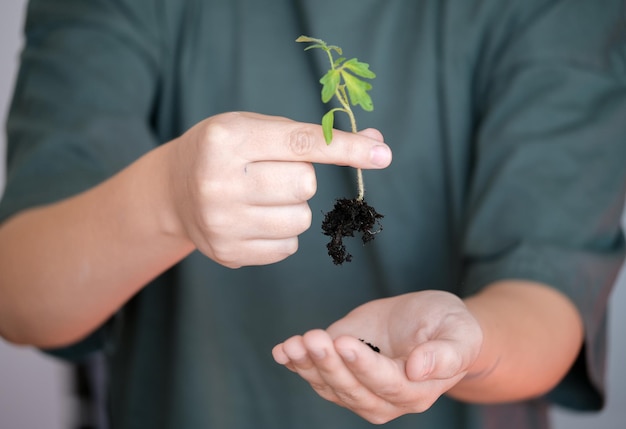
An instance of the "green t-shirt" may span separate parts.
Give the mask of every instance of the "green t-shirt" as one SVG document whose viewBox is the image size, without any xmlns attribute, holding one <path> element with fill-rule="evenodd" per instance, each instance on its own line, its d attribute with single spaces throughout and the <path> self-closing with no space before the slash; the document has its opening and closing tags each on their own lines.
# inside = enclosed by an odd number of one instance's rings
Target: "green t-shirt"
<svg viewBox="0 0 626 429">
<path fill-rule="evenodd" d="M 443 397 L 424 414 L 404 416 L 386 425 L 390 428 L 545 428 L 547 406 L 552 400 L 584 410 L 602 405 L 605 347 L 605 314 L 608 295 L 623 258 L 624 240 L 619 225 L 626 183 L 626 40 L 623 1 L 596 1 L 406 0 L 32 0 L 26 24 L 27 41 L 8 125 L 8 181 L 0 212 L 0 221 L 23 208 L 55 201 L 96 185 L 154 147 L 175 137 L 208 115 L 237 110 L 284 116 L 300 121 L 318 122 L 327 107 L 320 103 L 318 79 L 328 67 L 322 52 L 304 52 L 294 39 L 304 33 L 342 46 L 346 54 L 368 62 L 377 75 L 372 92 L 374 113 L 356 112 L 359 128 L 380 128 L 394 153 L 393 165 L 384 171 L 365 172 L 366 198 L 382 214 L 384 231 L 365 248 L 356 241 L 348 244 L 354 260 L 338 268 L 331 263 L 319 225 L 336 198 L 355 196 L 354 171 L 342 167 L 317 165 L 318 192 L 311 202 L 314 226 L 300 237 L 299 253 L 276 265 L 229 270 L 196 252 L 150 284 L 101 329 L 83 343 L 55 353 L 72 357 L 101 346 L 110 364 L 110 406 L 113 428 L 345 429 L 370 427 L 363 419 L 318 397 L 305 382 L 273 361 L 271 347 L 292 335 L 330 324 L 365 301 L 422 289 L 443 289 L 465 297 L 495 280 L 510 278 L 532 279 L 550 284 L 571 298 L 585 319 L 586 337 L 584 352 L 564 382 L 546 397 L 522 403 L 488 406 L 467 405 Z M 346 119 L 337 115 L 337 127 L 347 128 Z"/>
</svg>

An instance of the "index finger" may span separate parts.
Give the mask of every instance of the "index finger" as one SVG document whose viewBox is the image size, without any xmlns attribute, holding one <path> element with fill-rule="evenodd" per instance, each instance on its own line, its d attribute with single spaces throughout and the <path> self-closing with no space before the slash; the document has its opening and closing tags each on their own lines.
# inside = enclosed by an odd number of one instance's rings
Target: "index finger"
<svg viewBox="0 0 626 429">
<path fill-rule="evenodd" d="M 380 133 L 369 131 L 363 134 L 346 132 L 339 130 L 334 130 L 333 142 L 327 145 L 320 125 L 298 122 L 286 118 L 247 113 L 242 113 L 240 119 L 244 121 L 243 128 L 248 130 L 245 137 L 240 146 L 240 150 L 245 151 L 241 154 L 251 162 L 260 161 L 301 161 L 325 164 L 331 164 L 366 169 L 379 169 L 387 167 L 391 163 L 392 154 L 388 145 L 372 136 L 381 136 Z"/>
</svg>

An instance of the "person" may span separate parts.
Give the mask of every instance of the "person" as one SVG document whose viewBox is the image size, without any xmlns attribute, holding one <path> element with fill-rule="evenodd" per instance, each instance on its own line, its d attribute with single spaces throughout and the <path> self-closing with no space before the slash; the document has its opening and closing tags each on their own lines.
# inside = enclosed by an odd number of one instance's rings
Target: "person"
<svg viewBox="0 0 626 429">
<path fill-rule="evenodd" d="M 8 121 L 8 178 L 0 209 L 0 334 L 11 342 L 34 345 L 60 357 L 75 360 L 101 349 L 108 364 L 108 406 L 112 428 L 357 428 L 383 423 L 390 428 L 547 428 L 549 404 L 599 410 L 604 401 L 605 322 L 607 299 L 625 252 L 620 222 L 625 192 L 626 38 L 623 1 L 525 1 L 301 0 L 261 2 L 182 0 L 30 0 L 25 28 L 26 43 Z M 372 83 L 373 113 L 357 112 L 359 134 L 337 130 L 327 146 L 318 123 L 327 106 L 321 104 L 318 81 L 327 66 L 322 52 L 305 52 L 294 40 L 302 34 L 321 38 L 368 63 L 378 76 Z M 334 267 L 317 224 L 336 199 L 355 193 L 354 168 L 365 169 L 366 200 L 383 214 L 383 229 L 368 246 L 348 242 L 353 262 Z M 336 127 L 346 130 L 346 118 L 337 114 Z"/>
</svg>

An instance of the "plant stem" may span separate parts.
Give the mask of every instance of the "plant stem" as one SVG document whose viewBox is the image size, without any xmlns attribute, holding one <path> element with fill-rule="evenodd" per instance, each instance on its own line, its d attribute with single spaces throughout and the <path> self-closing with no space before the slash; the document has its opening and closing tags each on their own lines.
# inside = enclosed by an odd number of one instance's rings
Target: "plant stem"
<svg viewBox="0 0 626 429">
<path fill-rule="evenodd" d="M 361 168 L 357 168 L 356 170 L 357 174 L 357 184 L 358 188 L 357 201 L 362 202 L 364 199 L 364 183 L 362 170 Z"/>
<path fill-rule="evenodd" d="M 325 48 L 324 50 L 327 54 L 330 62 L 331 68 L 332 69 L 334 70 L 336 68 L 335 66 L 335 62 L 332 54 L 331 49 Z"/>
<path fill-rule="evenodd" d="M 357 128 L 355 116 L 349 104 L 347 95 L 345 91 L 345 87 L 341 86 L 337 88 L 336 95 L 342 106 L 344 111 L 348 115 L 350 120 L 351 128 L 352 133 L 357 133 L 358 129 Z M 357 196 L 357 201 L 364 201 L 364 183 L 362 169 L 360 168 L 356 168 L 357 176 L 357 187 L 358 191 Z"/>
</svg>

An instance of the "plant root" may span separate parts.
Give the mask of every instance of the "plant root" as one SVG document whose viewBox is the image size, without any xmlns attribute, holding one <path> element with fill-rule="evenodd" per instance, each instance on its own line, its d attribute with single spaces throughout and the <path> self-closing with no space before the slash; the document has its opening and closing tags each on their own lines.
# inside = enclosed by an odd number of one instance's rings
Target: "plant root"
<svg viewBox="0 0 626 429">
<path fill-rule="evenodd" d="M 382 230 L 382 226 L 378 220 L 384 217 L 380 214 L 364 200 L 360 199 L 349 199 L 343 198 L 337 200 L 332 211 L 327 213 L 322 223 L 322 228 L 323 234 L 332 238 L 327 245 L 328 253 L 331 257 L 335 265 L 340 265 L 344 262 L 350 262 L 352 259 L 352 255 L 348 253 L 343 242 L 343 237 L 353 237 L 356 232 L 360 232 L 363 244 L 366 244 L 375 238 L 376 234 Z"/>
</svg>

